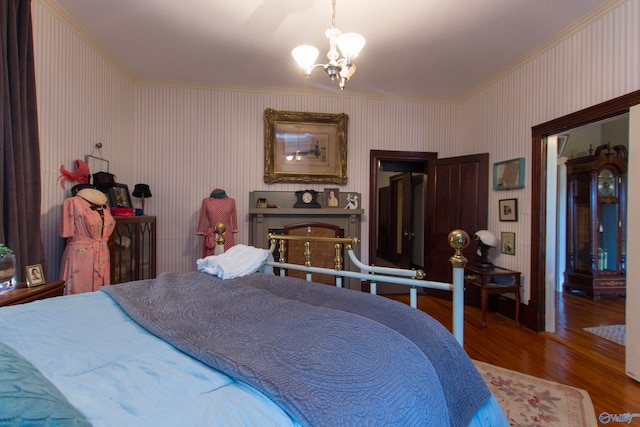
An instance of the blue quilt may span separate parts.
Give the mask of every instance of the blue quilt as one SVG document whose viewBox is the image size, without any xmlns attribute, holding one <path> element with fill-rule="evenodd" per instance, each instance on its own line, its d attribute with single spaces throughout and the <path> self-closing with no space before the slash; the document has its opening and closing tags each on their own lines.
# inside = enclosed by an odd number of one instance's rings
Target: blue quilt
<svg viewBox="0 0 640 427">
<path fill-rule="evenodd" d="M 199 272 L 183 273 L 166 273 L 153 280 L 135 282 L 103 288 L 134 320 L 151 332 L 193 357 L 262 391 L 303 425 L 316 426 L 348 425 L 457 426 L 466 425 L 478 408 L 492 395 L 464 351 L 445 328 L 424 313 L 388 299 L 291 278 L 283 278 L 257 273 L 243 278 L 224 280 Z"/>
</svg>

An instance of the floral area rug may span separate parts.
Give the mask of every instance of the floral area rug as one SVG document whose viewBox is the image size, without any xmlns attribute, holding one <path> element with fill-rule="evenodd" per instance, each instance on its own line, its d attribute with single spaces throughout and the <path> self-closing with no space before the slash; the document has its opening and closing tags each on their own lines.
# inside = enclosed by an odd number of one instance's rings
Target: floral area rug
<svg viewBox="0 0 640 427">
<path fill-rule="evenodd" d="M 537 426 L 572 427 L 597 427 L 597 422 L 593 405 L 588 393 L 584 390 L 545 380 L 475 360 L 474 363 L 505 412 L 511 426 L 533 427 Z"/>
<path fill-rule="evenodd" d="M 624 346 L 626 345 L 626 325 L 622 324 L 623 325 L 614 325 L 602 326 L 583 328 L 584 330 L 621 345 Z"/>
</svg>

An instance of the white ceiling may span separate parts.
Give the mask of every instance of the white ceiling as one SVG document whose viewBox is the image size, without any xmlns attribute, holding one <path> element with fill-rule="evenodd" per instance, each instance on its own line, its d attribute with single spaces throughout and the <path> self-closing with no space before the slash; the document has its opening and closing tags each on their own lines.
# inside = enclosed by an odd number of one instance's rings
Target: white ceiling
<svg viewBox="0 0 640 427">
<path fill-rule="evenodd" d="M 324 59 L 329 45 L 323 33 L 331 25 L 331 0 L 57 0 L 58 4 L 138 79 L 220 85 L 280 88 L 291 90 L 339 90 L 321 69 L 316 69 L 307 81 L 289 53 L 298 44 L 314 44 L 321 52 L 319 60 Z M 465 95 L 502 70 L 586 15 L 616 0 L 337 0 L 336 26 L 344 32 L 358 32 L 367 38 L 367 44 L 356 61 L 357 71 L 347 85 L 347 91 L 444 99 L 455 99 Z"/>
</svg>

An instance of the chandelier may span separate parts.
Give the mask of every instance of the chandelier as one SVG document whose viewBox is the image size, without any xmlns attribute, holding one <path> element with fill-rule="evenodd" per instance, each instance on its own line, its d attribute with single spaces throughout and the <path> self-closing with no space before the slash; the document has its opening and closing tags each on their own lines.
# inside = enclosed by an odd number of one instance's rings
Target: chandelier
<svg viewBox="0 0 640 427">
<path fill-rule="evenodd" d="M 292 55 L 300 67 L 304 68 L 305 76 L 308 78 L 314 68 L 319 67 L 323 67 L 329 76 L 332 82 L 338 80 L 340 89 L 343 90 L 346 83 L 356 71 L 356 67 L 352 60 L 357 56 L 364 46 L 366 42 L 364 37 L 355 33 L 348 33 L 342 34 L 340 30 L 335 26 L 336 4 L 336 0 L 332 0 L 332 16 L 331 27 L 324 32 L 329 41 L 330 47 L 326 57 L 330 60 L 327 64 L 314 64 L 319 54 L 318 49 L 313 46 L 307 45 L 302 45 L 293 49 Z M 338 47 L 343 56 L 341 59 L 338 49 Z"/>
</svg>

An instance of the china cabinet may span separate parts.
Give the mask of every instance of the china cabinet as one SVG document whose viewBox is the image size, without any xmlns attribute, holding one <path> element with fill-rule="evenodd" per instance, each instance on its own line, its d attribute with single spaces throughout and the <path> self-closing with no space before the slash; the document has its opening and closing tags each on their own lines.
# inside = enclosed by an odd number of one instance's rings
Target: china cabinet
<svg viewBox="0 0 640 427">
<path fill-rule="evenodd" d="M 116 226 L 109 240 L 111 279 L 111 285 L 130 281 L 155 278 L 156 274 L 156 216 L 115 216 Z"/>
</svg>

